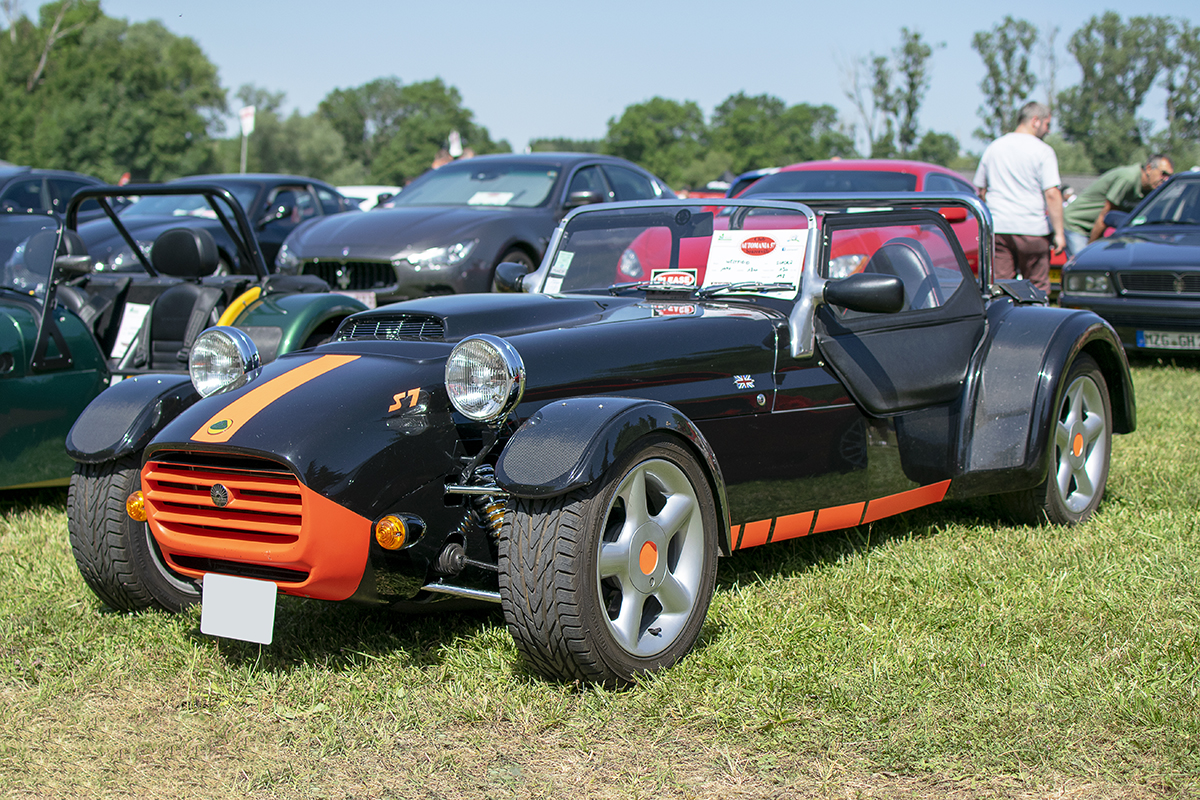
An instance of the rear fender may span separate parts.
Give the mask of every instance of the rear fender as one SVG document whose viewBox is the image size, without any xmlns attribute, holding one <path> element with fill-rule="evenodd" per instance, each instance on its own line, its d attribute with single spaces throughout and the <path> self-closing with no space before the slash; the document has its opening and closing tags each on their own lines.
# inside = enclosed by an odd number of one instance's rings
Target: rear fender
<svg viewBox="0 0 1200 800">
<path fill-rule="evenodd" d="M 496 467 L 497 481 L 502 488 L 517 497 L 540 499 L 558 496 L 598 480 L 604 472 L 649 433 L 666 432 L 676 437 L 693 452 L 708 478 L 722 526 L 720 545 L 723 554 L 732 553 L 729 513 L 724 481 L 714 453 L 702 434 L 682 412 L 662 402 L 622 397 L 588 397 L 556 401 L 544 406 L 523 423 L 503 448 Z"/>
<path fill-rule="evenodd" d="M 1047 457 L 1057 412 L 1065 389 L 1064 379 L 1074 360 L 1084 352 L 1099 364 L 1110 394 L 1114 433 L 1130 433 L 1137 427 L 1133 384 L 1124 350 L 1111 326 L 1091 312 L 1018 305 L 990 320 L 989 333 L 978 354 L 978 365 L 968 382 L 963 429 L 960 434 L 960 459 L 966 475 L 955 485 L 968 495 L 983 491 L 1015 491 L 1035 486 L 1045 479 L 1049 463 Z"/>
<path fill-rule="evenodd" d="M 187 374 L 148 374 L 125 379 L 111 386 L 95 398 L 78 417 L 65 439 L 68 456 L 80 463 L 102 463 L 142 451 L 149 442 L 165 425 L 198 400 L 199 396 Z"/>
<path fill-rule="evenodd" d="M 334 293 L 295 293 L 291 294 L 268 294 L 249 304 L 232 324 L 247 333 L 258 347 L 263 363 L 274 360 L 277 356 L 310 346 L 314 336 L 331 335 L 344 318 L 367 308 L 364 304 L 350 297 Z"/>
</svg>

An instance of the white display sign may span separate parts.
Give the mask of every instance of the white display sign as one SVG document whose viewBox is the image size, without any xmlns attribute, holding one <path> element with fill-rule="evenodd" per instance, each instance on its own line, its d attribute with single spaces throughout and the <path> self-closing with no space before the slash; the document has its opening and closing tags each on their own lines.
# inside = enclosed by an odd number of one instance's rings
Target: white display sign
<svg viewBox="0 0 1200 800">
<path fill-rule="evenodd" d="M 749 282 L 774 283 L 788 283 L 793 285 L 792 293 L 798 288 L 804 261 L 808 231 L 804 229 L 790 230 L 737 230 L 715 231 L 712 237 L 703 286 Z"/>
<path fill-rule="evenodd" d="M 255 126 L 255 120 L 256 106 L 245 106 L 239 109 L 239 117 L 242 135 L 246 137 L 253 133 Z"/>
</svg>

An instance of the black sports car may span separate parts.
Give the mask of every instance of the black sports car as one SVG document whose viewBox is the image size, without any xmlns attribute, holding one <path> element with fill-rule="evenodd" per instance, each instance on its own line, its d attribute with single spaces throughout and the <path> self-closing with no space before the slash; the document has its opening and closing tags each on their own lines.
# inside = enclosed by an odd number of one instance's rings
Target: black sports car
<svg viewBox="0 0 1200 800">
<path fill-rule="evenodd" d="M 1183 354 L 1200 354 L 1200 172 L 1180 173 L 1157 188 L 1129 213 L 1110 212 L 1107 222 L 1117 229 L 1111 236 L 1094 242 L 1071 259 L 1063 268 L 1061 306 L 1093 310 L 1114 326 L 1125 348 L 1131 352 L 1175 352 Z"/>
<path fill-rule="evenodd" d="M 0 169 L 0 213 L 13 214 L 37 214 L 54 213 L 62 216 L 66 211 L 68 201 L 74 193 L 83 188 L 91 188 L 104 185 L 104 181 L 86 174 L 64 170 L 37 169 L 25 166 L 2 165 Z M 82 205 L 78 211 L 80 220 L 92 219 L 101 215 L 100 206 L 94 201 Z M 128 203 L 127 198 L 113 199 L 113 205 L 121 209 Z"/>
<path fill-rule="evenodd" d="M 209 395 L 163 426 L 148 445 L 129 514 L 80 557 L 89 583 L 105 598 L 114 584 L 138 587 L 152 604 L 175 610 L 201 600 L 203 632 L 269 643 L 277 593 L 425 610 L 457 602 L 499 602 L 522 655 L 547 677 L 618 683 L 676 662 L 696 643 L 714 586 L 717 557 L 750 547 L 864 524 L 946 499 L 998 495 L 1020 519 L 1072 524 L 1091 516 L 1105 492 L 1112 433 L 1135 429 L 1134 394 L 1124 353 L 1111 327 L 1091 312 L 1053 308 L 1024 280 L 991 284 L 991 249 L 982 248 L 978 284 L 948 222 L 928 205 L 968 208 L 991 243 L 990 218 L 974 196 L 924 193 L 761 200 L 709 200 L 613 204 L 578 209 L 558 228 L 541 267 L 529 275 L 518 262 L 499 265 L 496 292 L 419 299 L 353 315 L 327 344 L 242 373 L 199 365 L 192 377 Z M 829 279 L 830 255 L 847 239 L 880 243 L 855 275 Z M 656 269 L 639 282 L 613 284 L 620 260 L 633 241 Z M 123 567 L 126 541 L 146 541 L 148 523 L 157 561 L 131 573 Z M 200 336 L 206 347 L 228 349 L 227 333 L 215 327 Z"/>
<path fill-rule="evenodd" d="M 425 295 L 485 291 L 491 286 L 494 267 L 504 261 L 522 263 L 531 271 L 540 261 L 555 227 L 569 210 L 582 205 L 612 201 L 675 198 L 662 181 L 628 161 L 614 157 L 576 153 L 539 153 L 522 155 L 490 155 L 459 161 L 430 171 L 408 185 L 402 192 L 367 214 L 311 221 L 298 227 L 278 253 L 278 271 L 318 275 L 336 289 L 353 294 L 369 306 Z"/>
<path fill-rule="evenodd" d="M 199 185 L 218 186 L 227 190 L 241 203 L 252 223 L 264 258 L 270 269 L 285 238 L 303 221 L 358 210 L 331 186 L 311 178 L 276 174 L 194 175 L 167 183 L 171 185 Z M 243 263 L 234 242 L 203 198 L 197 195 L 145 197 L 120 211 L 123 225 L 135 238 L 139 247 L 147 254 L 158 235 L 167 230 L 181 227 L 206 229 L 217 242 L 219 253 L 218 274 L 254 274 L 254 266 Z M 141 270 L 130 245 L 107 219 L 101 218 L 80 226 L 79 231 L 97 270 L 120 272 Z"/>
</svg>

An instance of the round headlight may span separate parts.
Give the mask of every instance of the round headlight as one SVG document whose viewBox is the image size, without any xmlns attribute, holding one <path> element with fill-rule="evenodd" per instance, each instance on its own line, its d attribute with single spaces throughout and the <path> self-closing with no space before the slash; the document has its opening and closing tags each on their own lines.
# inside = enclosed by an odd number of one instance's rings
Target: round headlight
<svg viewBox="0 0 1200 800">
<path fill-rule="evenodd" d="M 217 326 L 206 330 L 197 338 L 189 354 L 188 366 L 192 382 L 201 396 L 206 397 L 228 388 L 248 373 L 261 366 L 261 358 L 253 341 L 241 330 L 225 326 Z"/>
<path fill-rule="evenodd" d="M 454 347 L 446 364 L 445 383 L 450 400 L 456 410 L 474 421 L 492 422 L 502 419 L 519 404 L 525 381 L 525 368 L 517 351 L 507 341 L 491 335 L 482 334 L 466 338 Z"/>
</svg>

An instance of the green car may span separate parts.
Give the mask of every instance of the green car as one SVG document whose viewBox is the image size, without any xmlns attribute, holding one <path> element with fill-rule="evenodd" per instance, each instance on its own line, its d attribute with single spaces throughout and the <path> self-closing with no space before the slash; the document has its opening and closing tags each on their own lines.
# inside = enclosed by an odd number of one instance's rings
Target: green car
<svg viewBox="0 0 1200 800">
<path fill-rule="evenodd" d="M 227 190 L 210 186 L 133 186 L 89 188 L 74 195 L 65 218 L 38 214 L 0 214 L 0 315 L 0 490 L 67 485 L 76 471 L 102 472 L 139 445 L 114 408 L 152 406 L 145 418 L 146 437 L 197 399 L 187 374 L 191 344 L 202 329 L 218 322 L 237 328 L 256 344 L 264 360 L 324 341 L 345 317 L 365 307 L 356 300 L 330 291 L 325 282 L 269 274 L 246 212 Z M 143 271 L 117 274 L 97 271 L 76 230 L 80 205 L 93 200 L 120 234 L 132 242 L 116 211 L 124 200 L 158 194 L 200 195 L 235 242 L 245 264 L 254 265 L 254 274 L 219 275 L 211 234 L 185 224 L 162 233 L 150 248 L 137 248 Z M 108 443 L 104 437 L 119 425 L 122 440 Z M 106 399 L 90 411 L 90 405 L 98 396 Z M 85 423 L 71 432 L 78 419 Z"/>
</svg>

